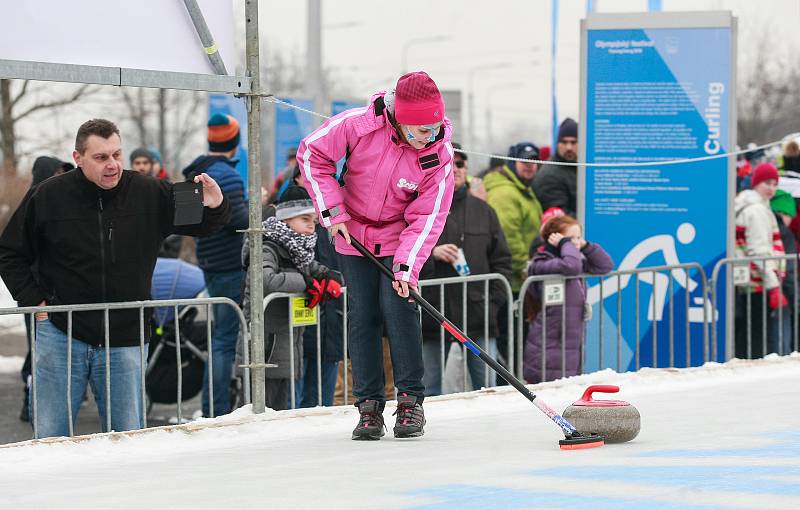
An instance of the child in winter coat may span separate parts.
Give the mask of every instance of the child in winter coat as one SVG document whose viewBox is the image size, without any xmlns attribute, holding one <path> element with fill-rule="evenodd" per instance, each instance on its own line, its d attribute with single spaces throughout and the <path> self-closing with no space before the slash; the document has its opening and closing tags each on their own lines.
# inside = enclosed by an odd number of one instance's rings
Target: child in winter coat
<svg viewBox="0 0 800 510">
<path fill-rule="evenodd" d="M 586 286 L 582 279 L 569 279 L 564 282 L 565 305 L 550 305 L 536 316 L 531 326 L 524 351 L 524 377 L 530 384 L 579 374 L 581 369 L 583 322 L 588 319 L 589 314 L 586 308 Z M 529 267 L 529 275 L 557 274 L 569 277 L 584 273 L 602 275 L 613 270 L 613 261 L 600 245 L 588 242 L 583 238 L 581 225 L 571 216 L 559 216 L 548 221 L 542 231 L 542 238 L 547 241 L 534 256 Z M 529 288 L 534 298 L 540 298 L 542 285 L 538 283 Z M 564 328 L 564 363 L 565 370 L 562 375 L 562 328 Z M 542 356 L 546 361 L 546 373 L 542 373 Z M 543 338 L 543 317 L 546 313 L 546 330 Z M 567 307 L 563 312 L 564 321 L 562 324 L 562 307 Z"/>
<path fill-rule="evenodd" d="M 781 287 L 785 269 L 785 260 L 767 258 L 750 263 L 750 278 L 743 284 L 737 285 L 735 324 L 735 357 L 740 358 L 759 358 L 765 355 L 762 345 L 767 344 L 768 352 L 778 352 L 778 337 L 769 333 L 777 330 L 778 309 L 788 306 L 788 300 L 783 293 Z M 736 258 L 755 257 L 780 257 L 785 252 L 776 218 L 770 208 L 770 201 L 776 193 L 779 177 L 778 169 L 772 163 L 760 163 L 752 174 L 751 189 L 740 192 L 734 200 L 736 232 Z M 767 338 L 763 337 L 766 322 Z M 790 313 L 784 309 L 781 315 Z M 767 304 L 769 309 L 764 313 Z"/>
<path fill-rule="evenodd" d="M 299 186 L 293 186 L 285 191 L 282 202 L 275 207 L 275 215 L 263 221 L 263 289 L 264 297 L 276 292 L 293 293 L 307 292 L 310 297 L 307 307 L 312 308 L 323 302 L 340 297 L 343 280 L 341 275 L 314 260 L 314 252 L 317 240 L 315 229 L 316 213 L 307 192 Z M 293 328 L 293 342 L 290 346 L 290 326 L 288 322 L 288 299 L 277 299 L 270 302 L 264 313 L 265 362 L 278 366 L 266 368 L 266 405 L 276 411 L 288 408 L 291 374 L 298 378 L 302 373 L 302 328 Z M 250 289 L 248 277 L 245 286 L 243 308 L 247 314 L 249 310 Z M 248 263 L 248 247 L 246 243 L 243 252 L 243 261 L 246 268 Z M 291 365 L 292 359 L 294 364 L 293 371 Z M 293 359 L 290 351 L 294 351 Z"/>
</svg>

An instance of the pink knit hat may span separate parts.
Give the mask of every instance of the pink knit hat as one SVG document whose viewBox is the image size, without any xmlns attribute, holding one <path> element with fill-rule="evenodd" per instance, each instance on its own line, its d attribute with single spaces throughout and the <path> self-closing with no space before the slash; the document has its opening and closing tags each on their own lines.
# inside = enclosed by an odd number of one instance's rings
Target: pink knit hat
<svg viewBox="0 0 800 510">
<path fill-rule="evenodd" d="M 777 168 L 772 163 L 766 162 L 758 165 L 753 173 L 751 184 L 751 188 L 755 188 L 759 183 L 769 180 L 779 181 L 779 174 Z"/>
<path fill-rule="evenodd" d="M 400 77 L 397 83 L 395 95 L 395 117 L 398 123 L 408 125 L 431 125 L 443 122 L 445 113 L 445 107 L 442 95 L 434 82 L 427 73 L 419 71 L 406 74 Z"/>
</svg>

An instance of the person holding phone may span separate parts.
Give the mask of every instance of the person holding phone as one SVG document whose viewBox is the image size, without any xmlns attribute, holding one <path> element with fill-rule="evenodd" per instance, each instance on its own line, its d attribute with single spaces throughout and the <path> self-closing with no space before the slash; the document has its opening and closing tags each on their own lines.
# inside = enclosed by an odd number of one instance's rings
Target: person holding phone
<svg viewBox="0 0 800 510">
<path fill-rule="evenodd" d="M 73 156 L 77 169 L 48 179 L 28 192 L 0 237 L 0 275 L 20 306 L 37 306 L 150 300 L 153 269 L 162 240 L 169 234 L 208 236 L 223 227 L 230 219 L 230 206 L 216 182 L 206 174 L 199 174 L 192 180 L 202 185 L 203 214 L 200 222 L 194 225 L 174 226 L 175 204 L 172 185 L 124 169 L 120 132 L 115 124 L 105 119 L 92 119 L 78 128 Z M 72 350 L 68 360 L 68 321 L 66 313 L 36 313 L 34 356 L 37 411 L 32 418 L 39 437 L 64 436 L 69 433 L 66 394 L 67 365 L 71 365 L 72 381 L 71 390 L 72 418 L 76 420 L 87 385 L 91 386 L 106 431 L 106 399 L 110 399 L 110 422 L 112 431 L 142 428 L 145 405 L 142 399 L 139 309 L 110 310 L 106 325 L 103 311 L 75 312 L 72 316 Z M 105 356 L 110 358 L 111 396 L 105 394 Z M 145 324 L 149 322 L 153 309 L 144 309 Z M 104 347 L 106 326 L 109 334 L 109 350 Z M 150 329 L 144 328 L 145 342 L 149 341 Z"/>
</svg>

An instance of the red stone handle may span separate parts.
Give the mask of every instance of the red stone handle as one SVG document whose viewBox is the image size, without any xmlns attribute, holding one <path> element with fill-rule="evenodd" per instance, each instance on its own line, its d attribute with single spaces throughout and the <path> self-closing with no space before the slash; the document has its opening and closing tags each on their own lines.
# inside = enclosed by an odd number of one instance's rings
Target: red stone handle
<svg viewBox="0 0 800 510">
<path fill-rule="evenodd" d="M 619 391 L 619 387 L 614 385 L 592 385 L 587 388 L 581 397 L 580 401 L 593 402 L 593 393 L 597 392 L 604 393 L 616 393 Z"/>
</svg>

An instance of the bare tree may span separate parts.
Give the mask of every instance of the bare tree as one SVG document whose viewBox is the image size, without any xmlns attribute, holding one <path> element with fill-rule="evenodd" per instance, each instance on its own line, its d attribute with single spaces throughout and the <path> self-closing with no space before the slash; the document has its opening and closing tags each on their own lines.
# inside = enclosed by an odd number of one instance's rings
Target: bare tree
<svg viewBox="0 0 800 510">
<path fill-rule="evenodd" d="M 152 110 L 148 91 L 142 88 L 136 88 L 120 87 L 120 91 L 123 103 L 128 112 L 127 118 L 135 127 L 140 145 L 152 145 L 152 138 L 148 123 L 149 117 Z"/>
<path fill-rule="evenodd" d="M 18 148 L 19 136 L 19 123 L 29 118 L 34 114 L 56 109 L 72 104 L 95 92 L 98 88 L 85 84 L 77 87 L 69 93 L 46 98 L 42 98 L 43 94 L 35 93 L 43 91 L 42 87 L 33 86 L 31 80 L 23 80 L 17 88 L 15 81 L 7 79 L 0 79 L 0 153 L 2 157 L 2 175 L 6 177 L 16 176 L 20 153 Z"/>
<path fill-rule="evenodd" d="M 800 73 L 794 66 L 786 65 L 775 51 L 771 41 L 763 39 L 756 49 L 750 64 L 743 65 L 744 77 L 740 82 L 737 103 L 738 120 L 737 133 L 739 145 L 743 146 L 751 141 L 760 144 L 779 139 L 792 132 L 800 131 L 800 106 L 796 99 L 800 91 Z"/>
<path fill-rule="evenodd" d="M 134 128 L 134 145 L 157 148 L 161 152 L 164 164 L 176 176 L 181 167 L 186 163 L 187 151 L 190 147 L 189 143 L 193 137 L 199 135 L 204 129 L 205 112 L 201 107 L 207 102 L 207 94 L 202 92 L 160 89 L 152 90 L 140 88 L 132 88 L 120 87 L 120 94 L 127 114 L 125 118 Z"/>
<path fill-rule="evenodd" d="M 207 94 L 195 91 L 187 92 L 169 91 L 170 95 L 165 95 L 165 104 L 170 105 L 164 111 L 164 124 L 160 124 L 159 138 L 167 141 L 164 146 L 164 158 L 168 168 L 172 169 L 176 176 L 194 155 L 188 152 L 192 147 L 190 143 L 193 138 L 200 136 L 205 140 L 205 133 L 207 117 Z"/>
<path fill-rule="evenodd" d="M 305 69 L 304 65 L 305 56 L 296 52 L 287 53 L 279 50 L 271 49 L 262 54 L 262 87 L 264 91 L 278 97 L 289 97 L 300 98 L 304 97 Z M 329 99 L 339 97 L 351 97 L 349 90 L 351 85 L 347 80 L 337 76 L 331 69 L 325 68 L 323 72 L 324 84 L 322 88 L 327 94 Z M 262 166 L 267 184 L 271 182 L 275 172 L 281 170 L 272 168 L 274 159 L 273 154 L 274 147 L 272 143 L 264 143 L 262 147 Z M 262 140 L 274 140 L 274 106 L 263 109 L 264 120 L 262 124 Z"/>
</svg>

